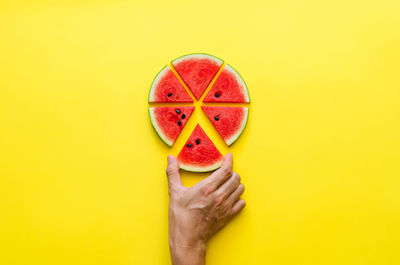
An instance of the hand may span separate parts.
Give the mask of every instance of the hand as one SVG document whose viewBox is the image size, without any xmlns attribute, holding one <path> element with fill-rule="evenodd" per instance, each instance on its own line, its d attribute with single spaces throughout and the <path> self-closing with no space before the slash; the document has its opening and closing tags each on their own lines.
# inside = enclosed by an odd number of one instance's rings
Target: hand
<svg viewBox="0 0 400 265">
<path fill-rule="evenodd" d="M 218 231 L 224 226 L 238 213 L 245 207 L 245 201 L 239 197 L 244 193 L 244 187 L 238 174 L 232 171 L 232 153 L 225 156 L 222 167 L 209 176 L 192 187 L 188 188 L 182 185 L 179 170 L 178 162 L 176 158 L 172 156 L 168 156 L 168 163 L 167 172 L 169 188 L 169 239 L 172 262 L 174 265 L 183 264 L 204 264 L 205 260 L 205 246 L 207 241 Z"/>
</svg>

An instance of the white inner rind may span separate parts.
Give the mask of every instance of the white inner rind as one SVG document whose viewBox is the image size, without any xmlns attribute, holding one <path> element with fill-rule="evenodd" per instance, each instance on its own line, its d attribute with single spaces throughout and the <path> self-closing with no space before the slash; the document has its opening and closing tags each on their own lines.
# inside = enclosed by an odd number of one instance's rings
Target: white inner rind
<svg viewBox="0 0 400 265">
<path fill-rule="evenodd" d="M 162 68 L 154 79 L 152 83 L 151 88 L 149 94 L 149 102 L 155 101 L 154 100 L 156 87 L 160 81 L 164 76 L 167 72 L 167 71 L 171 69 L 169 69 L 168 65 L 166 65 L 166 66 Z"/>
<path fill-rule="evenodd" d="M 226 143 L 229 147 L 232 144 L 239 138 L 243 131 L 247 123 L 248 117 L 248 109 L 247 107 L 243 107 L 245 114 L 244 114 L 245 116 L 242 121 L 240 127 L 237 132 L 237 133 L 233 135 L 229 138 L 226 141 Z"/>
<path fill-rule="evenodd" d="M 206 54 L 202 54 L 198 53 L 200 54 L 189 54 L 178 58 L 172 61 L 172 63 L 174 66 L 179 63 L 185 60 L 190 59 L 208 59 L 217 62 L 219 65 L 220 66 L 222 65 L 223 61 L 218 58 L 215 57 L 211 55 Z"/>
<path fill-rule="evenodd" d="M 159 136 L 167 145 L 171 147 L 173 143 L 174 142 L 170 139 L 168 139 L 162 131 L 156 120 L 154 111 L 155 109 L 155 107 L 150 107 L 149 110 L 150 119 L 153 126 Z"/>
<path fill-rule="evenodd" d="M 208 172 L 216 169 L 220 167 L 222 163 L 222 159 L 209 166 L 200 166 L 185 164 L 181 162 L 179 162 L 179 164 L 180 168 L 187 171 L 198 172 Z"/>
<path fill-rule="evenodd" d="M 247 86 L 246 84 L 239 73 L 231 66 L 228 64 L 226 64 L 225 68 L 226 70 L 234 75 L 238 83 L 240 83 L 244 89 L 243 88 L 243 92 L 245 96 L 246 103 L 250 102 L 250 99 Z"/>
</svg>

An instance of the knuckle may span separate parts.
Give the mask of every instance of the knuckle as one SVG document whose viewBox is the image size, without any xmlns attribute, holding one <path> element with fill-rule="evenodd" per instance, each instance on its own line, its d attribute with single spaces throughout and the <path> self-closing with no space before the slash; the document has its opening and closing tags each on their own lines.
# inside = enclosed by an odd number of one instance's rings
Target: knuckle
<svg viewBox="0 0 400 265">
<path fill-rule="evenodd" d="M 206 185 L 208 186 L 204 186 L 201 190 L 201 194 L 205 197 L 208 197 L 213 191 L 213 187 L 210 185 Z"/>
<path fill-rule="evenodd" d="M 222 169 L 222 173 L 225 175 L 232 175 L 233 172 L 231 171 L 233 170 L 227 167 L 225 167 Z"/>
<path fill-rule="evenodd" d="M 245 189 L 245 188 L 243 184 L 240 184 L 239 188 L 238 189 L 239 196 L 244 193 Z"/>
<path fill-rule="evenodd" d="M 241 179 L 240 175 L 235 172 L 234 175 L 235 181 L 240 183 Z"/>
<path fill-rule="evenodd" d="M 169 166 L 166 170 L 166 175 L 169 176 L 173 174 L 173 171 Z"/>
<path fill-rule="evenodd" d="M 215 205 L 219 206 L 220 205 L 221 205 L 224 200 L 224 196 L 222 194 L 218 194 L 214 197 L 214 201 Z"/>
</svg>

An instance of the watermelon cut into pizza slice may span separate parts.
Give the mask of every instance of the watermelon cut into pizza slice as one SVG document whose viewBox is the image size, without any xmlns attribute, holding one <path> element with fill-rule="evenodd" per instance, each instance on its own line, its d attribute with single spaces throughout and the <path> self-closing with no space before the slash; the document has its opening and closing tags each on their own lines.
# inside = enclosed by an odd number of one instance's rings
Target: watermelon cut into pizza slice
<svg viewBox="0 0 400 265">
<path fill-rule="evenodd" d="M 149 110 L 150 119 L 153 126 L 160 138 L 169 146 L 173 145 L 183 129 L 194 110 L 194 107 L 190 106 L 180 107 L 150 107 Z"/>
<path fill-rule="evenodd" d="M 242 133 L 246 125 L 248 118 L 248 107 L 229 107 L 207 106 L 202 106 L 202 109 L 219 134 L 228 146 L 234 143 L 239 137 Z"/>
<path fill-rule="evenodd" d="M 180 168 L 187 171 L 200 172 L 206 172 L 214 170 L 220 167 L 222 163 L 223 157 L 222 155 L 198 123 L 197 125 L 180 152 L 177 158 L 179 163 Z"/>
<path fill-rule="evenodd" d="M 227 64 L 221 72 L 217 78 L 213 85 L 204 99 L 203 102 L 215 102 L 238 103 L 249 103 L 250 101 L 248 90 L 246 85 L 239 73 L 231 66 Z"/>
<path fill-rule="evenodd" d="M 153 81 L 151 87 L 149 94 L 148 103 L 157 103 L 180 102 L 193 102 L 193 100 L 179 80 L 168 66 L 162 68 Z"/>
<path fill-rule="evenodd" d="M 193 94 L 198 101 L 210 83 L 221 67 L 224 62 L 218 58 L 208 54 L 203 54 L 197 53 L 183 56 L 176 59 L 171 62 L 173 66 L 184 82 Z"/>
</svg>

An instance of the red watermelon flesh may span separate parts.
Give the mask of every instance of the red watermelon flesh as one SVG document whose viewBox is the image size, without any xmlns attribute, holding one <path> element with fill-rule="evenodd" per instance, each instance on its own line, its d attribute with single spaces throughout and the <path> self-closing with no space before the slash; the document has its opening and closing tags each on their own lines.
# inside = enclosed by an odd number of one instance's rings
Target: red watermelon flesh
<svg viewBox="0 0 400 265">
<path fill-rule="evenodd" d="M 177 158 L 181 169 L 189 171 L 198 172 L 206 172 L 211 171 L 217 169 L 221 165 L 223 157 L 222 155 L 210 139 L 205 133 L 198 123 L 197 125 L 184 146 L 180 152 Z"/>
<path fill-rule="evenodd" d="M 206 106 L 202 106 L 202 109 L 205 113 L 219 134 L 223 139 L 228 146 L 229 146 L 236 141 L 243 131 L 246 125 L 248 116 L 248 107 L 222 107 Z"/>
<path fill-rule="evenodd" d="M 149 108 L 149 112 L 151 121 L 153 126 L 160 137 L 167 145 L 172 146 L 178 137 L 191 115 L 194 110 L 194 107 L 153 107 Z"/>
<path fill-rule="evenodd" d="M 210 90 L 202 102 L 217 102 L 240 103 L 246 103 L 250 102 L 250 100 L 246 84 L 245 83 L 238 72 L 234 68 L 227 64 L 224 69 L 223 69 Z"/>
<path fill-rule="evenodd" d="M 157 75 L 153 81 L 150 91 L 149 96 L 149 100 L 148 98 L 149 103 L 157 102 L 161 103 L 170 102 L 193 102 L 193 100 L 175 75 L 169 67 L 165 66 Z"/>
<path fill-rule="evenodd" d="M 213 56 L 205 54 L 191 54 L 176 59 L 171 63 L 175 69 L 187 86 L 191 91 L 198 101 L 220 68 L 223 62 L 219 59 Z"/>
</svg>

